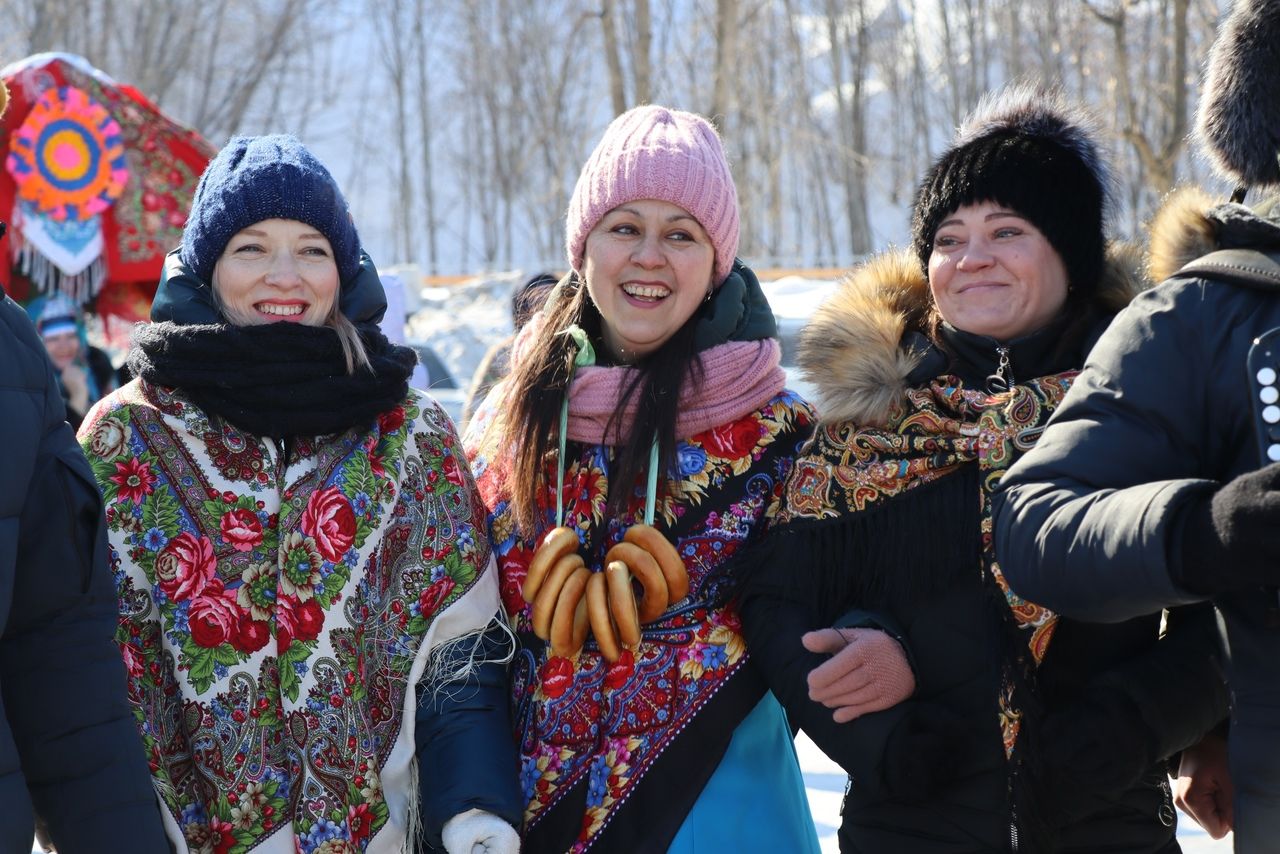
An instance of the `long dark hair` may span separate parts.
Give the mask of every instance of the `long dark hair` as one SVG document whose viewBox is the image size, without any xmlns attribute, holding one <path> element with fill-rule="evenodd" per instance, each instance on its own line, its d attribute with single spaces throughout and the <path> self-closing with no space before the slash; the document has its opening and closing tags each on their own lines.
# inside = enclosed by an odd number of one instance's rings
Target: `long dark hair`
<svg viewBox="0 0 1280 854">
<path fill-rule="evenodd" d="M 608 357 L 603 348 L 602 318 L 581 279 L 573 272 L 559 284 L 559 290 L 545 310 L 540 329 L 507 380 L 500 411 L 495 416 L 482 442 L 492 458 L 505 453 L 510 465 L 503 467 L 517 526 L 524 535 L 532 536 L 539 528 L 537 497 L 554 490 L 554 480 L 548 477 L 547 461 L 558 452 L 559 414 L 568 388 L 577 348 L 564 330 L 575 324 L 586 332 L 599 357 Z M 676 467 L 676 424 L 681 390 L 686 382 L 701 383 L 703 369 L 695 343 L 696 324 L 702 312 L 700 307 L 676 333 L 655 352 L 635 363 L 636 377 L 624 391 L 606 427 L 605 436 L 618 437 L 615 469 L 611 474 L 607 510 L 612 516 L 624 512 L 633 495 L 636 482 L 648 466 L 651 444 L 655 435 L 659 442 L 659 483 Z M 637 401 L 636 416 L 626 433 L 625 410 L 631 400 Z"/>
</svg>

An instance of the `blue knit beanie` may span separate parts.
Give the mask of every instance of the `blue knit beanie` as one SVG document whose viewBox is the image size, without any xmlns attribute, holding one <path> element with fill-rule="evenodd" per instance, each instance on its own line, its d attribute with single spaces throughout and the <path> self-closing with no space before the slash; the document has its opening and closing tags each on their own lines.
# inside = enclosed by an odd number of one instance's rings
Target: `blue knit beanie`
<svg viewBox="0 0 1280 854">
<path fill-rule="evenodd" d="M 202 281 L 210 283 L 214 267 L 231 238 L 244 228 L 269 218 L 296 219 L 315 228 L 330 241 L 341 282 L 346 283 L 356 275 L 360 266 L 360 241 L 343 195 L 327 169 L 292 135 L 234 136 L 207 167 L 199 182 L 184 230 L 180 256 Z"/>
</svg>

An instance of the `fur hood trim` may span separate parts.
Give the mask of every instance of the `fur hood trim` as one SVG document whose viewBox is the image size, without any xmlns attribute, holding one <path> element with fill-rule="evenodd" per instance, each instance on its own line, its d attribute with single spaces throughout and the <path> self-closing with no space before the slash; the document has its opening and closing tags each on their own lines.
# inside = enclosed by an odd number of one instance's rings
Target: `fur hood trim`
<svg viewBox="0 0 1280 854">
<path fill-rule="evenodd" d="M 869 259 L 840 281 L 834 294 L 819 307 L 800 335 L 796 360 L 805 378 L 817 388 L 815 403 L 822 423 L 848 422 L 871 427 L 886 424 L 893 406 L 905 398 L 908 378 L 924 356 L 924 351 L 904 344 L 904 336 L 911 331 L 924 334 L 933 305 L 928 282 L 917 257 L 909 251 L 891 250 Z M 1108 248 L 1107 261 L 1095 301 L 1109 315 L 1119 310 L 1148 284 L 1142 273 L 1142 252 L 1127 244 L 1113 244 Z"/>
<path fill-rule="evenodd" d="M 1149 225 L 1150 243 L 1147 272 L 1151 282 L 1161 282 L 1189 263 L 1218 248 L 1217 229 L 1206 214 L 1219 203 L 1202 189 L 1194 186 L 1187 186 L 1175 190 L 1167 196 Z"/>
</svg>

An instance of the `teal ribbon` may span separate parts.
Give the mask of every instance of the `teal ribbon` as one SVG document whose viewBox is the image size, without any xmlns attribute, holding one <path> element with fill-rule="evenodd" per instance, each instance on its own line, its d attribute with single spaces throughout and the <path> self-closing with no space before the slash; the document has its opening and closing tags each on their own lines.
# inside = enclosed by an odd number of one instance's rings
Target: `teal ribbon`
<svg viewBox="0 0 1280 854">
<path fill-rule="evenodd" d="M 569 405 L 569 392 L 574 374 L 579 367 L 592 366 L 597 362 L 594 349 L 585 331 L 575 324 L 559 333 L 570 336 L 577 348 L 577 352 L 572 363 L 560 414 L 559 424 L 556 496 L 556 517 L 557 527 L 563 526 L 564 517 L 563 498 Z M 655 511 L 659 450 L 659 442 L 656 434 L 651 447 L 646 493 L 645 512 L 645 525 L 652 525 Z"/>
<path fill-rule="evenodd" d="M 559 423 L 556 502 L 557 510 L 557 527 L 562 526 L 564 517 L 563 502 L 563 490 L 569 406 L 569 391 L 577 368 L 594 365 L 596 361 L 594 349 L 585 331 L 575 323 L 560 333 L 569 336 L 577 347 L 577 351 L 571 366 L 561 409 Z"/>
</svg>

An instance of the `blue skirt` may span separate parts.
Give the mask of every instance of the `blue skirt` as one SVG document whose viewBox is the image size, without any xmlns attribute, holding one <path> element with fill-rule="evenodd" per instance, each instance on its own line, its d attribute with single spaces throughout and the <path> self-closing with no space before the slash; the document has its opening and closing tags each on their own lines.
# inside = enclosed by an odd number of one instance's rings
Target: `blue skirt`
<svg viewBox="0 0 1280 854">
<path fill-rule="evenodd" d="M 769 692 L 735 730 L 726 753 L 668 848 L 669 854 L 724 854 L 728 852 L 768 851 L 819 854 L 820 850 L 789 725 L 783 709 Z"/>
</svg>

